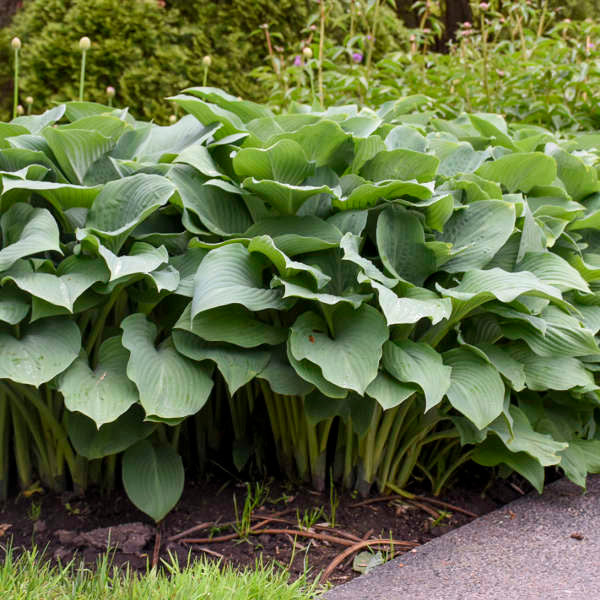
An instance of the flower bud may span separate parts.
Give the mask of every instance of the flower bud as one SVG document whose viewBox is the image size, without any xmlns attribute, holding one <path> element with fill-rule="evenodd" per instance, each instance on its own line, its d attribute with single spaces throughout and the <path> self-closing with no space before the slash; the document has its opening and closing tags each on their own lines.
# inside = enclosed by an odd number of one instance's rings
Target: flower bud
<svg viewBox="0 0 600 600">
<path fill-rule="evenodd" d="M 303 54 L 306 59 L 311 59 L 313 55 L 312 49 L 308 46 L 306 46 L 302 51 Z"/>
<path fill-rule="evenodd" d="M 202 60 L 202 64 L 206 67 L 210 67 L 212 63 L 212 60 L 210 56 L 209 55 L 205 55 Z"/>
<path fill-rule="evenodd" d="M 481 2 L 479 5 L 479 8 L 484 11 L 489 9 L 489 3 L 485 2 Z"/>
<path fill-rule="evenodd" d="M 19 50 L 21 47 L 22 46 L 20 38 L 16 37 L 14 37 L 11 41 L 11 47 L 15 50 Z"/>
<path fill-rule="evenodd" d="M 17 107 L 16 111 L 18 115 L 23 115 L 25 111 L 24 110 L 23 106 L 19 104 Z"/>
<path fill-rule="evenodd" d="M 85 36 L 84 36 L 80 39 L 79 44 L 79 46 L 82 51 L 86 51 L 90 49 L 91 45 L 91 41 L 89 37 Z"/>
<path fill-rule="evenodd" d="M 113 98 L 114 97 L 116 92 L 114 87 L 112 86 L 108 86 L 106 89 L 106 93 L 109 98 Z"/>
<path fill-rule="evenodd" d="M 177 119 L 176 115 L 172 114 L 169 118 L 169 123 L 173 124 L 176 123 Z"/>
<path fill-rule="evenodd" d="M 32 105 L 34 101 L 32 96 L 27 96 L 25 100 L 26 104 L 30 106 L 31 105 Z"/>
</svg>

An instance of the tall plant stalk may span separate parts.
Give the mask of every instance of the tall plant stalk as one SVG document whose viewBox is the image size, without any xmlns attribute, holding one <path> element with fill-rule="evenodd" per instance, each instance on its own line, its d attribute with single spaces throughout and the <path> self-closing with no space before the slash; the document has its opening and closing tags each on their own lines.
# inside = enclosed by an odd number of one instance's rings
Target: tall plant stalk
<svg viewBox="0 0 600 600">
<path fill-rule="evenodd" d="M 85 80 L 86 60 L 86 55 L 91 46 L 91 40 L 85 36 L 80 39 L 79 45 L 81 52 L 80 80 L 79 83 L 79 102 L 83 101 L 84 93 Z"/>
<path fill-rule="evenodd" d="M 14 77 L 13 78 L 13 102 L 12 119 L 16 118 L 19 104 L 18 100 L 19 94 L 19 54 L 21 47 L 21 42 L 18 37 L 14 37 L 11 42 L 11 46 L 13 50 L 14 63 L 13 70 Z"/>
</svg>

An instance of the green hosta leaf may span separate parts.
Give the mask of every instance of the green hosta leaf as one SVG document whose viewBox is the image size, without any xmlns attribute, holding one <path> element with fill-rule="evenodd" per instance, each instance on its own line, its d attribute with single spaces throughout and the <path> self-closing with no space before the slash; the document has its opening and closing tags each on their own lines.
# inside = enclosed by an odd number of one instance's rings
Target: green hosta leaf
<svg viewBox="0 0 600 600">
<path fill-rule="evenodd" d="M 515 211 L 514 206 L 503 201 L 489 200 L 483 200 L 469 205 L 454 214 L 445 225 L 443 234 L 439 236 L 439 240 L 452 244 L 453 250 L 457 255 L 444 264 L 443 269 L 451 273 L 466 271 L 473 269 L 483 268 L 493 257 L 509 238 L 513 231 L 515 223 Z"/>
<path fill-rule="evenodd" d="M 174 293 L 191 298 L 193 297 L 194 281 L 195 275 L 198 267 L 208 252 L 202 248 L 188 248 L 184 254 L 170 257 L 170 264 L 179 272 L 180 278 L 178 287 Z"/>
<path fill-rule="evenodd" d="M 388 331 L 383 317 L 377 310 L 365 305 L 355 310 L 344 305 L 336 309 L 331 318 L 333 337 L 328 334 L 328 326 L 322 318 L 313 312 L 307 312 L 299 317 L 291 328 L 289 350 L 297 361 L 307 360 L 320 367 L 324 378 L 338 386 L 363 394 L 371 381 L 376 377 L 382 352 L 382 347 L 388 336 Z"/>
<path fill-rule="evenodd" d="M 233 159 L 233 167 L 237 175 L 242 178 L 251 177 L 257 180 L 268 180 L 295 185 L 299 185 L 314 172 L 314 166 L 308 160 L 302 147 L 297 142 L 290 140 L 282 140 L 265 149 L 257 148 L 244 148 L 237 152 Z"/>
<path fill-rule="evenodd" d="M 156 426 L 155 424 L 144 422 L 144 412 L 140 405 L 134 405 L 116 420 L 99 428 L 92 420 L 80 413 L 66 413 L 66 426 L 69 437 L 78 455 L 93 460 L 120 453 L 141 440 L 145 439 L 152 433 Z"/>
<path fill-rule="evenodd" d="M 524 366 L 517 361 L 507 352 L 500 347 L 490 343 L 483 343 L 476 346 L 484 352 L 488 359 L 505 378 L 510 382 L 513 389 L 519 391 L 524 390 L 526 383 Z"/>
<path fill-rule="evenodd" d="M 198 144 L 193 144 L 182 151 L 173 162 L 176 163 L 183 163 L 191 166 L 202 174 L 208 177 L 223 177 L 224 175 L 219 168 L 213 159 L 209 151 L 205 146 Z"/>
<path fill-rule="evenodd" d="M 253 311 L 257 311 L 270 308 L 281 309 L 286 307 L 286 303 L 282 298 L 281 290 L 263 289 L 262 272 L 264 265 L 258 256 L 251 254 L 242 244 L 236 243 L 211 250 L 202 261 L 197 270 L 194 283 L 194 296 L 192 304 L 192 318 L 202 312 L 210 309 L 233 304 L 240 304 Z"/>
<path fill-rule="evenodd" d="M 484 163 L 476 172 L 481 177 L 500 183 L 510 192 L 522 191 L 526 193 L 536 186 L 543 186 L 552 184 L 557 175 L 557 167 L 554 159 L 542 153 L 536 152 L 529 153 L 514 153 L 506 155 L 496 160 Z"/>
<path fill-rule="evenodd" d="M 347 194 L 342 197 L 333 197 L 332 201 L 332 205 L 341 210 L 363 210 L 377 205 L 380 201 L 389 200 L 393 200 L 404 196 L 417 198 L 423 200 L 429 199 L 432 195 L 432 191 L 428 186 L 408 181 L 388 181 L 386 180 L 375 183 L 367 182 L 362 178 L 355 176 L 347 176 L 341 180 L 342 189 L 348 182 L 351 177 L 356 184 Z"/>
<path fill-rule="evenodd" d="M 504 384 L 496 368 L 467 347 L 452 349 L 444 354 L 444 362 L 452 367 L 451 384 L 447 392 L 448 398 L 453 407 L 466 416 L 478 429 L 482 429 L 491 423 L 503 411 L 505 390 Z"/>
<path fill-rule="evenodd" d="M 37 115 L 31 115 L 16 117 L 18 118 L 12 120 L 12 124 L 24 127 L 33 134 L 39 133 L 42 129 L 59 121 L 65 113 L 66 106 L 62 104 Z"/>
<path fill-rule="evenodd" d="M 98 252 L 105 262 L 110 272 L 110 282 L 134 275 L 145 275 L 149 274 L 168 262 L 169 256 L 167 251 L 164 246 L 157 248 L 145 242 L 134 242 L 131 247 L 128 255 L 117 256 L 100 244 Z"/>
<path fill-rule="evenodd" d="M 351 262 L 361 268 L 367 278 L 373 279 L 387 287 L 391 288 L 398 284 L 398 279 L 393 279 L 386 276 L 369 260 L 360 256 L 360 246 L 362 241 L 360 237 L 351 233 L 345 234 L 340 242 L 340 247 L 344 252 L 343 260 Z"/>
<path fill-rule="evenodd" d="M 477 151 L 473 149 L 472 145 L 467 142 L 454 142 L 447 140 L 441 140 L 436 143 L 432 144 L 432 149 L 437 157 L 440 159 L 440 163 L 437 174 L 448 177 L 454 176 L 458 174 L 471 173 L 481 166 L 481 165 L 490 155 L 490 151 Z"/>
<path fill-rule="evenodd" d="M 570 265 L 561 257 L 551 252 L 541 252 L 537 253 L 528 253 L 518 265 L 516 271 L 528 271 L 534 274 L 542 281 L 563 290 L 575 289 L 584 292 L 590 292 L 589 287 L 577 270 Z"/>
<path fill-rule="evenodd" d="M 316 284 L 317 288 L 321 288 L 329 282 L 331 278 L 319 269 L 303 263 L 291 260 L 288 256 L 277 247 L 272 239 L 266 235 L 253 237 L 248 246 L 249 253 L 257 252 L 267 257 L 275 266 L 282 277 L 293 277 L 300 274 L 304 274 L 310 276 Z"/>
<path fill-rule="evenodd" d="M 157 350 L 154 344 L 158 328 L 141 314 L 133 314 L 121 322 L 123 332 L 122 343 L 130 352 L 130 358 L 127 367 L 127 376 L 137 385 L 141 403 L 149 417 L 161 419 L 178 419 L 194 414 L 200 410 L 207 400 L 213 385 L 208 369 L 178 354 L 169 339 L 162 343 Z"/>
<path fill-rule="evenodd" d="M 97 282 L 106 282 L 108 278 L 108 272 L 102 261 L 98 259 L 72 255 L 60 263 L 56 275 L 39 271 L 35 272 L 29 263 L 16 263 L 1 279 L 3 286 L 6 281 L 11 281 L 22 290 L 53 305 L 63 307 L 72 312 L 76 300 L 88 289 Z"/>
<path fill-rule="evenodd" d="M 400 125 L 393 128 L 388 134 L 385 139 L 385 145 L 389 150 L 393 150 L 403 148 L 419 152 L 425 152 L 427 145 L 427 141 L 425 137 L 414 128 L 406 125 Z"/>
<path fill-rule="evenodd" d="M 247 348 L 259 346 L 263 344 L 278 345 L 284 342 L 287 338 L 287 332 L 285 328 L 273 326 L 256 319 L 251 312 L 240 306 L 235 305 L 212 309 L 199 313 L 192 321 L 191 316 L 191 306 L 188 305 L 173 328 L 186 330 L 207 341 L 216 342 L 224 342 Z"/>
<path fill-rule="evenodd" d="M 567 152 L 553 143 L 548 143 L 544 151 L 556 161 L 558 169 L 558 177 L 564 184 L 568 193 L 574 201 L 578 202 L 593 193 L 600 191 L 600 185 L 595 167 L 586 165 L 582 159 Z"/>
<path fill-rule="evenodd" d="M 205 227 L 212 233 L 223 236 L 239 234 L 247 230 L 252 224 L 252 220 L 244 202 L 239 194 L 235 194 L 218 187 L 215 181 L 206 181 L 204 177 L 191 168 L 185 165 L 176 165 L 169 171 L 168 178 L 175 184 L 185 210 L 194 213 Z"/>
<path fill-rule="evenodd" d="M 42 132 L 60 167 L 70 182 L 80 185 L 84 183 L 84 177 L 94 162 L 107 153 L 114 147 L 114 140 L 103 135 L 97 131 L 80 129 L 68 129 L 47 127 Z"/>
<path fill-rule="evenodd" d="M 144 440 L 129 448 L 123 456 L 122 467 L 122 475 L 124 487 L 129 498 L 136 507 L 149 516 L 156 522 L 160 522 L 177 503 L 183 491 L 184 483 L 184 470 L 181 458 L 171 446 L 155 447 L 149 442 Z"/>
<path fill-rule="evenodd" d="M 290 347 L 290 341 L 288 338 L 287 347 L 287 356 L 290 364 L 299 377 L 315 387 L 323 394 L 329 398 L 345 398 L 349 391 L 330 382 L 324 378 L 321 368 L 308 360 L 297 360 L 292 353 Z"/>
<path fill-rule="evenodd" d="M 472 458 L 476 463 L 485 466 L 496 466 L 501 463 L 505 464 L 517 472 L 530 482 L 541 495 L 544 485 L 544 467 L 535 459 L 528 454 L 524 452 L 513 453 L 504 445 L 500 439 L 495 436 L 489 436 L 484 442 L 475 448 Z"/>
<path fill-rule="evenodd" d="M 435 324 L 450 317 L 452 310 L 452 304 L 449 298 L 440 298 L 434 293 L 421 288 L 417 291 L 407 290 L 407 296 L 401 298 L 388 288 L 370 279 L 369 284 L 377 291 L 381 308 L 389 325 L 402 324 L 413 324 L 424 318 L 428 318 Z"/>
<path fill-rule="evenodd" d="M 560 465 L 568 478 L 575 483 L 585 489 L 586 485 L 586 477 L 588 473 L 596 473 L 600 472 L 600 440 L 576 440 L 570 440 L 567 448 L 560 452 Z"/>
<path fill-rule="evenodd" d="M 432 155 L 405 149 L 398 149 L 389 151 L 381 151 L 361 168 L 360 175 L 372 181 L 393 180 L 408 180 L 415 179 L 420 182 L 429 181 L 435 178 L 440 159 Z"/>
<path fill-rule="evenodd" d="M 380 257 L 387 270 L 394 276 L 420 286 L 429 275 L 436 271 L 436 254 L 425 242 L 424 229 L 418 218 L 413 214 L 400 207 L 393 206 L 388 208 L 381 213 L 377 221 L 377 245 Z"/>
<path fill-rule="evenodd" d="M 441 355 L 428 345 L 407 340 L 399 340 L 394 342 L 387 342 L 384 347 L 383 358 L 383 365 L 388 372 L 401 382 L 416 383 L 424 392 L 426 404 L 426 411 L 440 403 L 450 386 L 450 380 L 451 368 L 443 364 Z"/>
<path fill-rule="evenodd" d="M 578 386 L 586 388 L 595 389 L 595 383 L 592 374 L 584 368 L 583 363 L 575 358 L 569 357 L 542 357 L 535 354 L 524 345 L 508 347 L 512 357 L 523 365 L 528 389 L 536 391 L 551 390 L 568 390 Z"/>
<path fill-rule="evenodd" d="M 300 298 L 317 302 L 324 305 L 331 306 L 342 304 L 348 304 L 354 308 L 358 308 L 366 301 L 370 299 L 370 295 L 358 294 L 350 292 L 339 295 L 330 293 L 326 290 L 322 291 L 314 291 L 298 280 L 284 280 L 276 276 L 272 279 L 272 286 L 276 288 L 283 287 L 284 291 L 282 298 L 285 299 Z"/>
<path fill-rule="evenodd" d="M 245 123 L 254 119 L 263 118 L 273 118 L 273 114 L 271 110 L 264 106 L 250 101 L 241 100 L 237 97 L 227 93 L 218 88 L 210 87 L 193 87 L 185 89 L 184 92 L 203 99 L 235 114 Z"/>
<path fill-rule="evenodd" d="M 174 343 L 178 351 L 185 356 L 196 361 L 210 360 L 215 362 L 228 385 L 229 392 L 232 396 L 238 389 L 256 377 L 267 365 L 271 357 L 270 351 L 255 348 L 245 349 L 225 344 L 212 344 L 187 331 L 175 330 L 173 334 Z"/>
<path fill-rule="evenodd" d="M 510 273 L 497 268 L 486 270 L 471 270 L 466 273 L 457 287 L 446 289 L 436 283 L 436 289 L 444 296 L 452 298 L 454 309 L 457 316 L 463 316 L 477 307 L 491 300 L 496 299 L 504 303 L 512 302 L 522 295 L 529 295 L 548 299 L 560 305 L 565 305 L 559 290 L 544 282 L 531 273 L 525 271 L 517 273 Z"/>
<path fill-rule="evenodd" d="M 273 240 L 278 248 L 288 256 L 292 256 L 337 247 L 342 236 L 341 231 L 334 225 L 313 216 L 289 216 L 264 219 L 252 226 L 246 231 L 245 236 L 250 238 L 268 234 Z"/>
<path fill-rule="evenodd" d="M 44 181 L 23 180 L 14 178 L 2 177 L 2 194 L 8 194 L 13 190 L 24 190 L 38 194 L 44 198 L 61 213 L 73 207 L 82 207 L 87 208 L 91 207 L 95 199 L 101 191 L 101 186 L 95 186 L 89 187 Z"/>
<path fill-rule="evenodd" d="M 523 339 L 536 354 L 549 357 L 556 356 L 576 356 L 599 355 L 600 351 L 592 331 L 583 327 L 579 320 L 564 313 L 555 307 L 550 306 L 539 315 L 546 321 L 547 327 L 543 333 L 531 327 L 518 323 L 510 323 L 502 325 L 503 334 L 510 339 Z"/>
<path fill-rule="evenodd" d="M 156 175 L 137 174 L 106 184 L 101 192 L 96 198 L 87 216 L 85 229 L 101 237 L 108 248 L 114 252 L 118 251 L 131 231 L 160 207 L 166 204 L 175 191 L 173 184 L 163 177 Z"/>
<path fill-rule="evenodd" d="M 0 225 L 2 232 L 2 241 L 3 247 L 0 251 L 0 272 L 7 270 L 20 258 L 48 251 L 61 252 L 59 241 L 59 233 L 57 225 L 50 212 L 45 209 L 34 208 L 27 204 L 17 203 L 5 212 L 0 219 Z"/>
<path fill-rule="evenodd" d="M 258 378 L 267 381 L 272 391 L 278 394 L 292 396 L 307 396 L 315 387 L 300 377 L 288 361 L 285 346 L 281 347 L 272 349 L 271 353 L 271 357 L 267 366 L 259 373 Z"/>
<path fill-rule="evenodd" d="M 128 379 L 126 371 L 129 354 L 122 345 L 120 336 L 115 336 L 104 341 L 100 347 L 97 367 L 92 371 L 85 357 L 78 357 L 63 374 L 60 381 L 59 391 L 63 394 L 65 404 L 70 411 L 79 412 L 93 420 L 98 428 L 107 423 L 113 422 L 138 401 L 138 392 L 133 382 Z"/>
<path fill-rule="evenodd" d="M 508 449 L 514 452 L 525 452 L 537 460 L 544 466 L 556 465 L 560 462 L 559 452 L 567 448 L 568 444 L 556 441 L 549 435 L 534 431 L 525 414 L 517 406 L 510 406 L 510 415 L 512 419 L 512 425 L 509 429 L 506 419 L 502 417 L 496 420 L 489 429 L 498 435 Z"/>
<path fill-rule="evenodd" d="M 21 322 L 27 315 L 30 309 L 30 304 L 29 297 L 19 290 L 6 286 L 0 289 L 0 321 L 13 325 Z"/>
<path fill-rule="evenodd" d="M 384 410 L 388 410 L 397 406 L 413 395 L 417 390 L 416 386 L 402 383 L 397 380 L 383 371 L 379 371 L 378 375 L 369 385 L 366 390 L 366 394 L 376 400 Z"/>
<path fill-rule="evenodd" d="M 285 216 L 294 215 L 307 200 L 315 195 L 325 193 L 334 195 L 334 191 L 327 185 L 314 186 L 308 185 L 295 185 L 268 180 L 258 180 L 252 177 L 244 180 L 242 185 L 244 189 L 255 194 L 269 202 L 275 209 Z"/>
<path fill-rule="evenodd" d="M 21 338 L 17 339 L 6 333 L 0 332 L 0 379 L 9 379 L 13 381 L 38 387 L 42 384 L 49 381 L 62 372 L 76 359 L 81 347 L 81 337 L 79 329 L 73 321 L 60 318 L 48 318 L 27 327 Z"/>
</svg>

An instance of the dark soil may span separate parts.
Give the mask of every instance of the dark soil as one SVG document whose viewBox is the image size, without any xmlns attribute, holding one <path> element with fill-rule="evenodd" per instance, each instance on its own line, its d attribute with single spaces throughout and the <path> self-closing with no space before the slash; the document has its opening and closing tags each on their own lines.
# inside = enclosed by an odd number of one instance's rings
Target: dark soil
<svg viewBox="0 0 600 600">
<path fill-rule="evenodd" d="M 93 564 L 106 550 L 109 537 L 116 565 L 129 564 L 133 569 L 142 570 L 155 559 L 156 528 L 150 520 L 135 508 L 121 492 L 103 496 L 92 491 L 84 499 L 69 495 L 36 494 L 28 498 L 21 497 L 6 503 L 0 514 L 0 545 L 11 541 L 14 549 L 31 547 L 46 548 L 46 557 L 64 563 L 75 557 Z M 288 568 L 293 578 L 304 571 L 305 559 L 314 575 L 324 571 L 333 560 L 348 547 L 338 542 L 284 533 L 265 532 L 227 541 L 207 540 L 236 532 L 228 523 L 236 521 L 236 510 L 241 515 L 247 494 L 246 484 L 210 481 L 190 483 L 176 509 L 167 516 L 160 528 L 160 558 L 168 560 L 170 553 L 177 555 L 180 564 L 186 564 L 189 552 L 193 558 L 199 556 L 214 557 L 237 566 L 253 566 L 260 557 L 266 562 L 274 561 Z M 420 544 L 474 519 L 457 510 L 447 509 L 421 498 L 417 501 L 389 500 L 365 503 L 349 494 L 341 496 L 335 512 L 335 527 L 325 526 L 332 513 L 329 495 L 272 483 L 267 485 L 268 499 L 252 512 L 252 527 L 259 530 L 286 529 L 300 532 L 299 525 L 306 531 L 306 517 L 317 515 L 309 532 L 341 538 L 351 545 L 359 539 L 393 539 Z M 530 489 L 518 479 L 496 481 L 490 487 L 484 479 L 460 482 L 452 491 L 434 500 L 446 502 L 481 516 L 514 499 Z M 351 555 L 331 573 L 330 581 L 336 585 L 355 577 Z M 169 539 L 201 523 L 206 526 L 177 540 Z M 396 548 L 394 553 L 410 551 L 410 547 Z M 278 513 L 278 520 L 260 524 Z M 390 547 L 378 547 L 385 556 Z M 202 538 L 206 541 L 188 542 L 184 540 Z"/>
</svg>

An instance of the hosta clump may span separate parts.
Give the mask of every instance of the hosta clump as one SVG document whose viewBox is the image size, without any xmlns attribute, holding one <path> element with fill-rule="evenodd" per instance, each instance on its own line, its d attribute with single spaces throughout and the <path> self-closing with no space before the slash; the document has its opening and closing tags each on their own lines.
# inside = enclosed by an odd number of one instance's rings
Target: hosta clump
<svg viewBox="0 0 600 600">
<path fill-rule="evenodd" d="M 232 440 L 227 451 L 235 467 L 265 466 L 271 444 L 285 474 L 323 487 L 327 475 L 365 493 L 372 487 L 404 486 L 412 476 L 427 477 L 437 493 L 466 460 L 516 470 L 542 490 L 545 466 L 557 465 L 581 486 L 588 472 L 600 470 L 600 442 L 596 437 L 600 319 L 598 231 L 600 222 L 600 187 L 596 169 L 599 135 L 562 138 L 538 127 L 508 126 L 499 115 L 472 114 L 448 122 L 414 110 L 419 98 L 400 99 L 374 111 L 349 105 L 316 112 L 299 105 L 282 116 L 213 88 L 193 88 L 170 100 L 189 114 L 168 128 L 134 120 L 126 111 L 78 101 L 0 125 L 0 167 L 2 171 L 0 277 L 2 445 L 12 444 L 21 486 L 31 486 L 36 472 L 47 486 L 62 487 L 66 474 L 82 489 L 89 481 L 109 485 L 115 471 L 115 455 L 123 451 L 124 486 L 135 504 L 160 521 L 182 490 L 182 466 L 173 446 L 189 457 L 194 444 L 203 456 L 228 417 Z M 256 436 L 263 408 L 273 439 Z"/>
</svg>

